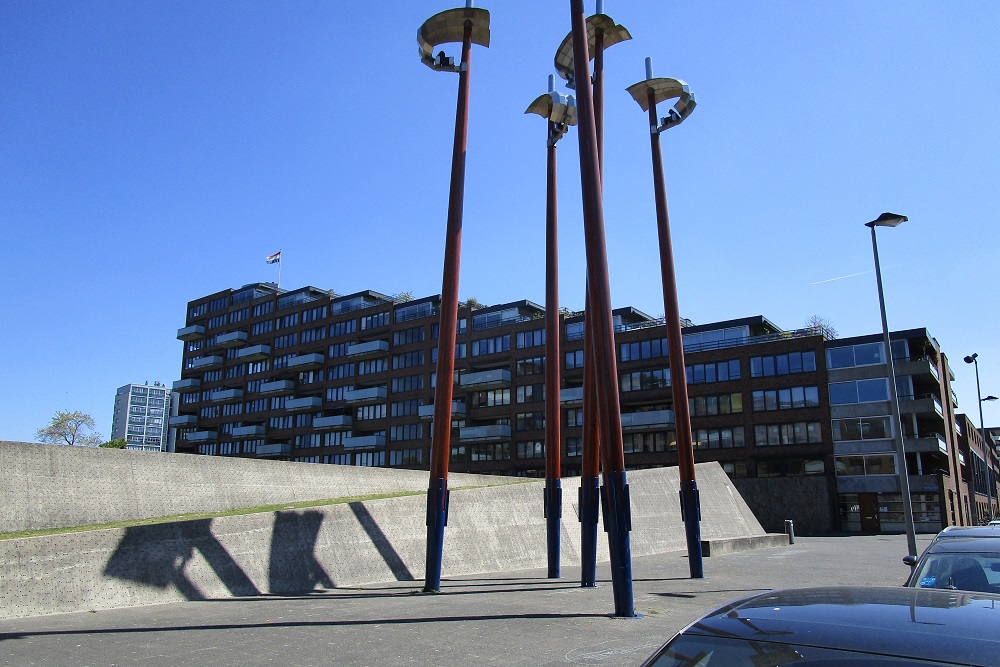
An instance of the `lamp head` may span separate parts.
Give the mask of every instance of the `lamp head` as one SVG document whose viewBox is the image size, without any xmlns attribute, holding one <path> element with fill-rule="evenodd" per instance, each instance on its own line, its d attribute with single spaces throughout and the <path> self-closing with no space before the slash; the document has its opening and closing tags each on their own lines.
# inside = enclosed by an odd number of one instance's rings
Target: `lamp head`
<svg viewBox="0 0 1000 667">
<path fill-rule="evenodd" d="M 877 226 L 891 227 L 895 227 L 908 220 L 907 216 L 888 212 L 884 212 L 876 219 L 864 225 L 873 228 Z"/>
<path fill-rule="evenodd" d="M 964 357 L 964 361 L 967 363 L 972 364 L 977 359 L 978 355 L 978 353 L 973 353 L 972 355 L 966 356 Z"/>
<path fill-rule="evenodd" d="M 998 397 L 992 395 L 988 395 L 988 396 L 980 400 L 983 402 L 1000 400 Z"/>
</svg>

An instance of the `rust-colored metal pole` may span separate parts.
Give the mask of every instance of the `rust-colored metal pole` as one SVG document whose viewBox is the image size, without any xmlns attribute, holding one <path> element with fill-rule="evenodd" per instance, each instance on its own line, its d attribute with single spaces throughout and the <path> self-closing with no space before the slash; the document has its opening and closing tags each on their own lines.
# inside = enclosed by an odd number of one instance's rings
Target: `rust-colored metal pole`
<svg viewBox="0 0 1000 667">
<path fill-rule="evenodd" d="M 561 470 L 560 369 L 560 336 L 558 260 L 557 180 L 556 175 L 556 141 L 558 137 L 556 123 L 548 121 L 547 173 L 546 236 L 546 310 L 545 323 L 546 335 L 545 358 L 546 397 L 545 402 L 545 425 L 546 483 L 544 503 L 544 512 L 547 524 L 548 577 L 560 578 L 560 540 L 562 508 Z"/>
<path fill-rule="evenodd" d="M 471 66 L 471 39 L 473 23 L 467 19 L 464 28 L 461 67 L 460 71 L 446 237 L 439 332 L 434 418 L 433 424 L 427 514 L 427 526 L 428 532 L 424 592 L 436 592 L 440 590 L 444 532 L 447 521 L 449 495 L 447 484 L 450 450 L 455 345 L 457 333 L 458 298 L 469 102 L 469 78 Z"/>
<path fill-rule="evenodd" d="M 680 483 L 680 500 L 686 535 L 690 576 L 694 578 L 704 578 L 700 528 L 700 503 L 695 474 L 693 446 L 683 346 L 665 184 L 654 91 L 650 87 L 647 92 L 655 198 L 665 316 L 676 434 Z"/>
<path fill-rule="evenodd" d="M 605 527 L 609 537 L 609 549 L 612 553 L 612 578 L 615 602 L 615 617 L 635 617 L 632 591 L 631 558 L 629 538 L 630 522 L 628 491 L 625 474 L 619 397 L 617 387 L 617 376 L 604 224 L 600 169 L 593 97 L 590 86 L 585 84 L 590 80 L 589 44 L 582 0 L 570 0 L 574 54 L 575 80 L 584 84 L 577 87 L 578 100 L 580 159 L 589 290 L 592 310 L 586 317 L 592 321 L 596 367 L 595 372 L 604 473 Z"/>
</svg>

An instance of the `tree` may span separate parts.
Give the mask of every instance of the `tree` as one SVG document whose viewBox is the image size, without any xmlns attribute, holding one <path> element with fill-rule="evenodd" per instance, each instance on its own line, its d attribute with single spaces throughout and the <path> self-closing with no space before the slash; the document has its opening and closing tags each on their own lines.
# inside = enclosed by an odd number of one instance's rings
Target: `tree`
<svg viewBox="0 0 1000 667">
<path fill-rule="evenodd" d="M 126 449 L 126 438 L 117 438 L 103 443 L 98 446 L 101 448 Z"/>
<path fill-rule="evenodd" d="M 471 310 L 476 310 L 481 309 L 487 307 L 480 302 L 474 297 L 468 297 L 465 303 L 467 307 Z"/>
<path fill-rule="evenodd" d="M 92 416 L 86 413 L 77 411 L 57 411 L 50 421 L 49 425 L 36 431 L 36 436 L 41 443 L 75 446 L 98 447 L 103 441 L 103 437 L 95 431 L 95 422 Z"/>
<path fill-rule="evenodd" d="M 809 318 L 805 324 L 805 328 L 818 329 L 827 340 L 837 339 L 838 333 L 831 322 L 818 315 L 814 315 Z"/>
</svg>

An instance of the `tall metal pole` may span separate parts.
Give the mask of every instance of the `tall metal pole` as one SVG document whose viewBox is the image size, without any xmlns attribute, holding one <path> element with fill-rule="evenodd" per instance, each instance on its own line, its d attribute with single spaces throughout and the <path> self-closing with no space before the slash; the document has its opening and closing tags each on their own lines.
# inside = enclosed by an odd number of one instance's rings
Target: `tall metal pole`
<svg viewBox="0 0 1000 667">
<path fill-rule="evenodd" d="M 905 528 L 909 555 L 916 557 L 917 553 L 907 465 L 906 461 L 898 396 L 895 379 L 894 364 L 890 347 L 890 341 L 886 315 L 882 282 L 876 237 L 875 224 L 866 223 L 870 225 L 883 333 L 883 340 L 887 364 L 887 379 L 889 385 L 894 432 L 895 454 L 903 506 Z"/>
<path fill-rule="evenodd" d="M 578 89 L 580 159 L 588 276 L 592 311 L 586 315 L 593 323 L 596 385 L 598 402 L 604 485 L 602 489 L 605 525 L 612 557 L 612 576 L 615 604 L 615 617 L 635 617 L 632 589 L 631 557 L 629 535 L 631 529 L 628 490 L 625 472 L 611 306 L 601 186 L 600 159 L 598 154 L 594 102 L 590 86 L 581 84 Z M 590 80 L 589 46 L 582 0 L 570 0 L 574 56 L 575 80 L 582 83 Z"/>
<path fill-rule="evenodd" d="M 469 78 L 471 66 L 471 50 L 472 20 L 466 20 L 464 27 L 449 199 L 439 332 L 439 350 L 437 368 L 430 468 L 430 484 L 428 489 L 426 562 L 424 592 L 436 592 L 440 590 L 444 534 L 447 518 L 449 499 L 447 480 L 449 466 L 454 366 L 454 354 L 457 332 L 459 274 L 463 212 L 469 100 Z"/>
<path fill-rule="evenodd" d="M 976 377 L 977 391 L 977 396 L 979 403 L 979 407 L 980 427 L 979 431 L 982 444 L 985 453 L 987 498 L 988 499 L 986 520 L 990 520 L 994 517 L 992 501 L 993 495 L 994 478 L 991 460 L 991 452 L 987 442 L 986 432 L 984 426 L 983 408 L 982 406 L 984 401 L 981 395 L 980 379 L 978 369 L 978 354 L 973 354 L 971 358 L 974 364 Z M 968 361 L 970 357 L 964 359 Z"/>
<path fill-rule="evenodd" d="M 546 306 L 545 325 L 546 331 L 545 364 L 546 391 L 545 406 L 545 444 L 546 466 L 545 513 L 547 529 L 548 577 L 560 578 L 560 542 L 562 507 L 561 469 L 560 352 L 560 329 L 559 306 L 557 196 L 556 159 L 557 127 L 556 122 L 548 121 L 546 233 Z M 550 93 L 553 87 L 550 76 Z"/>
<path fill-rule="evenodd" d="M 680 484 L 680 499 L 682 516 L 685 526 L 690 575 L 694 579 L 704 577 L 700 524 L 700 502 L 696 479 L 682 335 L 663 166 L 658 126 L 655 92 L 652 87 L 646 89 L 650 129 L 650 139 L 663 294 L 676 433 Z M 653 79 L 651 60 L 646 58 L 647 80 Z"/>
</svg>

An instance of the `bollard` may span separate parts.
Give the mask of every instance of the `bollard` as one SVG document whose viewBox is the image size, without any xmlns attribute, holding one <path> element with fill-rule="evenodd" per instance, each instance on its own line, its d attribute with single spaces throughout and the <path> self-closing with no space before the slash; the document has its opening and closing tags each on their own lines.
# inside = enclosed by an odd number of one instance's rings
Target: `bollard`
<svg viewBox="0 0 1000 667">
<path fill-rule="evenodd" d="M 789 519 L 784 521 L 785 525 L 785 531 L 789 538 L 789 544 L 795 544 L 794 525 L 794 521 Z"/>
</svg>

